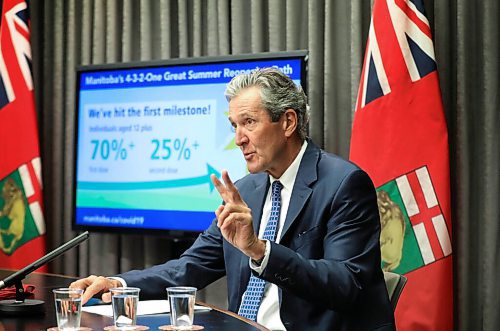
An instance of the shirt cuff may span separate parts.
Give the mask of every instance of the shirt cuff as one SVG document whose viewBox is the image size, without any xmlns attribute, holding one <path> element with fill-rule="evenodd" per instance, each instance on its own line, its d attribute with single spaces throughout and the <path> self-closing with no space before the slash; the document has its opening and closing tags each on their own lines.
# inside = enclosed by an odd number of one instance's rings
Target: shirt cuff
<svg viewBox="0 0 500 331">
<path fill-rule="evenodd" d="M 260 265 L 256 263 L 250 258 L 249 260 L 250 268 L 259 274 L 260 276 L 266 267 L 269 259 L 269 258 L 271 247 L 271 243 L 267 240 L 265 240 L 265 252 L 264 256 Z"/>
<path fill-rule="evenodd" d="M 119 277 L 108 277 L 106 278 L 111 279 L 119 281 L 121 283 L 122 287 L 127 287 L 127 284 L 125 280 Z"/>
</svg>

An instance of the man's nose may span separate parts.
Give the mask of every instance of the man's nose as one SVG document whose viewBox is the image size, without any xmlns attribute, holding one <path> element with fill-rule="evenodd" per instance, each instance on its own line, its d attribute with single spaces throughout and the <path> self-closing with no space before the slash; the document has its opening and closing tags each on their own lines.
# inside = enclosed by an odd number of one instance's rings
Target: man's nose
<svg viewBox="0 0 500 331">
<path fill-rule="evenodd" d="M 236 127 L 235 132 L 235 143 L 237 146 L 241 146 L 243 144 L 248 141 L 248 139 L 245 133 L 243 128 L 239 127 Z"/>
</svg>

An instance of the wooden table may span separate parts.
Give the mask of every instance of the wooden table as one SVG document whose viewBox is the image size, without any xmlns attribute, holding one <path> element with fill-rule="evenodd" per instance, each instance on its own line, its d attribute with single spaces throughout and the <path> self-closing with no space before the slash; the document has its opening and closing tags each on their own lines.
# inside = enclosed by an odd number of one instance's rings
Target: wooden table
<svg viewBox="0 0 500 331">
<path fill-rule="evenodd" d="M 0 331 L 7 330 L 26 331 L 43 330 L 56 326 L 56 319 L 52 289 L 60 287 L 66 287 L 76 278 L 59 275 L 37 273 L 33 273 L 24 280 L 22 284 L 32 284 L 36 286 L 35 295 L 35 299 L 41 300 L 45 301 L 45 314 L 37 316 L 21 316 L 17 317 L 5 316 L 0 316 Z M 205 330 L 209 331 L 214 330 L 229 330 L 233 331 L 238 330 L 245 331 L 268 330 L 262 326 L 239 316 L 233 313 L 201 302 L 196 303 L 207 306 L 213 309 L 209 311 L 195 311 L 194 324 L 203 326 Z M 88 327 L 94 330 L 103 330 L 103 328 L 112 324 L 112 318 L 84 312 L 82 312 L 81 327 Z M 156 314 L 158 315 L 138 316 L 138 324 L 147 326 L 152 330 L 158 330 L 159 326 L 170 324 L 170 314 Z M 4 270 L 0 270 L 0 281 L 15 271 Z"/>
</svg>

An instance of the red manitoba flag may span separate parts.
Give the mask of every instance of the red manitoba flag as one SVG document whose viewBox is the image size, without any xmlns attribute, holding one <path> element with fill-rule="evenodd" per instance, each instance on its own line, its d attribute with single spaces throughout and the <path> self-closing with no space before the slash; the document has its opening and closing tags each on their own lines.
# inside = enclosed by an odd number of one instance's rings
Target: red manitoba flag
<svg viewBox="0 0 500 331">
<path fill-rule="evenodd" d="M 448 138 L 439 85 L 431 32 L 421 0 L 375 0 L 360 83 L 352 134 L 350 158 L 370 175 L 376 187 L 381 221 L 381 251 L 382 269 L 407 275 L 408 281 L 396 309 L 396 322 L 398 330 L 453 330 L 453 294 L 451 228 Z"/>
<path fill-rule="evenodd" d="M 46 253 L 44 234 L 45 224 L 43 215 L 41 169 L 31 67 L 31 55 L 28 7 L 25 1 L 17 0 L 3 0 L 0 28 L 0 268 L 19 269 L 34 261 Z M 41 270 L 46 270 L 45 265 Z"/>
</svg>

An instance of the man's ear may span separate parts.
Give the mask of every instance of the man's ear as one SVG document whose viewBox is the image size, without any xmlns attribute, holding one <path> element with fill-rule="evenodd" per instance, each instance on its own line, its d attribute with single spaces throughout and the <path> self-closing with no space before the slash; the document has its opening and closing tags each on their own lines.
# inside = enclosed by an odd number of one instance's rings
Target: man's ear
<svg viewBox="0 0 500 331">
<path fill-rule="evenodd" d="M 297 130 L 297 113 L 292 109 L 287 109 L 283 115 L 284 119 L 283 124 L 283 128 L 287 137 L 291 137 L 293 133 Z"/>
</svg>

